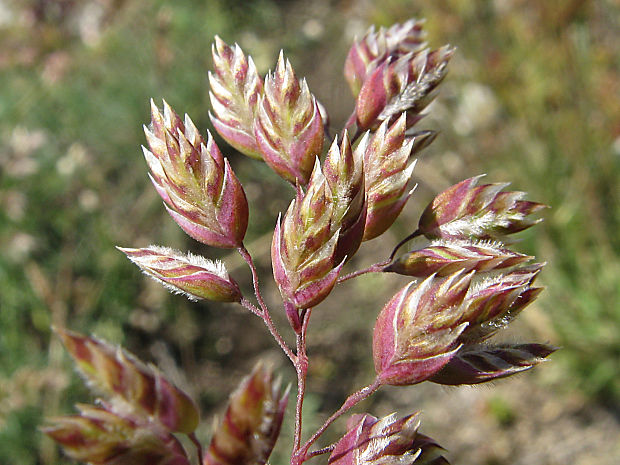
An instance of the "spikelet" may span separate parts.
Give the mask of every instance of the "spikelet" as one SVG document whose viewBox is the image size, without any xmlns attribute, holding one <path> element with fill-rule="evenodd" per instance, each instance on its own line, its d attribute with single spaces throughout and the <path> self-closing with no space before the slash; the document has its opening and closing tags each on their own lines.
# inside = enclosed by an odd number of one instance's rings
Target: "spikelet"
<svg viewBox="0 0 620 465">
<path fill-rule="evenodd" d="M 339 147 L 336 138 L 327 154 L 323 167 L 323 171 L 331 197 L 330 201 L 334 206 L 332 211 L 331 226 L 332 232 L 340 230 L 334 261 L 339 264 L 346 256 L 349 260 L 358 249 L 362 241 L 366 221 L 367 207 L 363 161 L 363 153 L 359 150 L 353 151 L 349 139 L 348 134 L 345 130 L 343 139 Z"/>
<path fill-rule="evenodd" d="M 144 154 L 151 171 L 151 179 L 156 189 L 165 202 L 168 212 L 183 230 L 194 239 L 211 246 L 225 248 L 239 247 L 242 243 L 248 224 L 248 206 L 244 191 L 226 159 L 222 155 L 209 132 L 206 143 L 187 114 L 184 123 L 164 100 L 163 114 L 151 100 L 151 126 L 144 128 L 150 150 L 143 147 Z"/>
<path fill-rule="evenodd" d="M 145 365 L 132 355 L 120 348 L 116 348 L 101 340 L 63 329 L 56 329 L 70 355 L 72 356 L 80 372 L 84 376 L 90 387 L 107 397 L 114 411 L 123 414 L 128 414 L 160 424 L 164 429 L 170 432 L 192 433 L 198 425 L 199 414 L 196 406 L 189 396 L 175 386 L 161 373 L 155 367 Z"/>
<path fill-rule="evenodd" d="M 216 35 L 215 42 L 212 47 L 212 52 L 214 67 L 214 73 L 209 72 L 209 78 L 211 89 L 210 98 L 214 114 L 209 115 L 216 130 L 228 143 L 241 152 L 253 158 L 262 159 L 254 134 L 254 120 L 259 99 L 263 92 L 263 82 L 251 57 L 246 57 L 240 47 L 235 43 L 234 48 L 229 46 Z"/>
<path fill-rule="evenodd" d="M 219 261 L 215 262 L 193 254 L 185 254 L 165 247 L 155 246 L 137 249 L 116 247 L 121 251 L 126 254 L 128 258 L 148 275 L 165 286 L 173 292 L 184 294 L 191 300 L 197 300 L 204 299 L 223 302 L 240 302 L 242 295 L 237 283 L 229 276 L 223 263 Z"/>
<path fill-rule="evenodd" d="M 358 95 L 359 91 L 367 76 L 380 64 L 390 58 L 396 58 L 405 54 L 418 51 L 424 47 L 424 41 L 425 33 L 422 28 L 423 21 L 411 19 L 402 24 L 394 24 L 389 29 L 381 28 L 377 32 L 373 25 L 361 39 L 355 41 L 350 49 L 345 62 L 344 74 L 354 96 Z"/>
<path fill-rule="evenodd" d="M 279 175 L 293 184 L 306 185 L 309 181 L 316 157 L 321 155 L 324 139 L 324 131 L 323 118 L 316 99 L 309 89 L 305 79 L 299 81 L 290 63 L 281 52 L 275 71 L 265 78 L 264 93 L 259 102 L 255 124 L 255 137 L 265 162 Z"/>
<path fill-rule="evenodd" d="M 68 456 L 75 460 L 86 462 L 95 465 L 190 465 L 190 461 L 180 442 L 170 432 L 163 430 L 153 423 L 141 423 L 132 418 L 120 415 L 104 407 L 96 407 L 85 405 L 77 405 L 81 414 L 48 419 L 51 425 L 41 428 L 43 432 L 61 445 Z"/>
<path fill-rule="evenodd" d="M 271 453 L 279 434 L 288 398 L 288 390 L 283 393 L 280 390 L 280 379 L 274 379 L 271 371 L 260 364 L 254 368 L 252 373 L 242 381 L 231 397 L 224 417 L 216 429 L 204 458 L 205 465 L 261 465 L 265 464 Z"/>
<path fill-rule="evenodd" d="M 458 339 L 469 323 L 461 321 L 463 312 L 462 305 L 472 279 L 473 273 L 465 274 L 458 272 L 444 279 L 436 279 L 433 275 L 416 286 L 411 283 L 399 291 L 383 308 L 376 321 L 373 336 L 373 356 L 378 379 L 382 384 L 397 385 L 406 385 L 415 384 L 427 379 L 442 368 L 455 355 L 459 348 Z"/>
<path fill-rule="evenodd" d="M 447 385 L 476 384 L 503 378 L 526 371 L 545 361 L 548 356 L 558 349 L 546 344 L 531 344 L 476 345 L 463 347 L 450 361 L 447 365 L 430 379 L 431 382 Z"/>
<path fill-rule="evenodd" d="M 477 176 L 463 181 L 453 186 L 441 193 L 427 206 L 419 221 L 419 230 L 428 238 L 488 240 L 501 240 L 504 236 L 518 232 L 537 224 L 542 220 L 529 218 L 531 214 L 546 208 L 544 204 L 522 200 L 526 193 L 521 192 L 500 192 L 509 184 L 499 183 L 476 186 L 481 176 Z"/>
<path fill-rule="evenodd" d="M 271 248 L 273 273 L 282 297 L 296 309 L 308 308 L 317 305 L 329 294 L 336 282 L 344 261 L 336 262 L 337 247 L 341 229 L 333 229 L 332 220 L 335 209 L 330 188 L 317 159 L 310 183 L 305 194 L 300 190 L 282 219 L 278 218 Z M 289 314 L 289 319 L 295 328 L 294 315 Z"/>
<path fill-rule="evenodd" d="M 444 241 L 440 240 L 423 249 L 412 251 L 402 255 L 395 261 L 382 270 L 400 274 L 419 277 L 425 277 L 433 273 L 439 276 L 446 276 L 460 270 L 469 271 L 485 272 L 513 267 L 529 260 L 533 257 L 517 253 L 503 247 L 501 243 L 489 242 L 455 241 Z"/>
<path fill-rule="evenodd" d="M 425 50 L 418 52 L 412 52 L 395 59 L 389 58 L 374 69 L 366 78 L 361 88 L 356 101 L 356 113 L 358 127 L 363 130 L 374 129 L 386 120 L 390 123 L 404 113 L 407 117 L 407 128 L 411 127 L 422 118 L 421 112 L 436 96 L 436 88 L 443 80 L 447 72 L 447 65 L 454 52 L 453 47 L 445 46 L 439 49 L 431 51 Z"/>
<path fill-rule="evenodd" d="M 394 413 L 379 419 L 368 414 L 352 416 L 347 423 L 347 432 L 336 444 L 327 463 L 331 465 L 448 465 L 447 461 L 442 455 L 443 449 L 432 439 L 418 432 L 420 421 L 417 413 L 398 419 Z"/>
<path fill-rule="evenodd" d="M 364 161 L 365 185 L 368 205 L 363 240 L 366 241 L 379 236 L 391 226 L 402 210 L 412 193 L 407 189 L 416 162 L 408 163 L 411 154 L 415 143 L 415 138 L 407 138 L 405 134 L 406 126 L 406 118 L 403 114 L 391 127 L 385 121 L 372 137 L 368 134 L 361 140 L 356 150 L 363 153 Z"/>
</svg>

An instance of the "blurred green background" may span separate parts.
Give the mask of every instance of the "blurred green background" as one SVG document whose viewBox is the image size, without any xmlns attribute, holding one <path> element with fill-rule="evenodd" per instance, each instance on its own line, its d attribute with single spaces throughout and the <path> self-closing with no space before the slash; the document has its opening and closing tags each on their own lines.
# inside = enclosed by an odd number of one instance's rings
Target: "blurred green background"
<svg viewBox="0 0 620 465">
<path fill-rule="evenodd" d="M 434 385 L 385 390 L 364 407 L 377 414 L 423 410 L 423 430 L 446 447 L 454 464 L 616 464 L 620 458 L 620 202 L 620 45 L 620 3 L 616 0 L 521 0 L 416 2 L 394 0 L 288 1 L 174 0 L 0 0 L 0 464 L 69 464 L 37 430 L 45 416 L 71 413 L 73 403 L 91 400 L 50 328 L 52 324 L 92 333 L 122 344 L 146 360 L 154 361 L 199 400 L 206 418 L 220 411 L 230 391 L 260 357 L 269 360 L 288 382 L 294 375 L 258 321 L 232 305 L 190 304 L 142 276 L 114 247 L 160 244 L 224 259 L 237 280 L 248 289 L 249 275 L 237 258 L 190 241 L 168 217 L 148 180 L 140 146 L 144 141 L 141 125 L 148 121 L 148 98 L 165 99 L 180 113 L 188 113 L 201 130 L 210 129 L 207 76 L 212 38 L 217 33 L 228 43 L 238 42 L 255 60 L 262 74 L 273 67 L 280 47 L 330 112 L 333 127 L 340 128 L 354 104 L 340 72 L 351 41 L 371 24 L 388 25 L 414 17 L 427 17 L 428 41 L 433 48 L 449 42 L 458 48 L 439 97 L 419 126 L 442 131 L 437 141 L 424 153 L 416 169 L 417 190 L 400 222 L 382 239 L 366 244 L 353 265 L 364 266 L 384 257 L 395 243 L 407 234 L 431 196 L 463 178 L 485 172 L 490 182 L 511 181 L 514 189 L 528 191 L 529 198 L 550 205 L 543 224 L 520 235 L 517 249 L 549 262 L 540 279 L 547 289 L 505 337 L 510 340 L 550 342 L 563 348 L 542 368 L 488 388 L 445 389 Z M 370 322 L 402 281 L 392 276 L 368 276 L 346 285 L 316 311 L 310 331 L 311 383 L 306 407 L 308 431 L 339 405 L 347 393 L 372 379 Z M 264 166 L 222 144 L 246 190 L 252 209 L 247 244 L 260 264 L 268 300 L 277 308 L 277 293 L 270 282 L 269 243 L 276 215 L 287 206 L 293 192 Z M 285 463 L 291 437 L 286 427 L 273 463 Z M 211 426 L 209 419 L 198 433 L 208 439 Z M 286 333 L 286 319 L 276 314 L 276 319 Z"/>
</svg>

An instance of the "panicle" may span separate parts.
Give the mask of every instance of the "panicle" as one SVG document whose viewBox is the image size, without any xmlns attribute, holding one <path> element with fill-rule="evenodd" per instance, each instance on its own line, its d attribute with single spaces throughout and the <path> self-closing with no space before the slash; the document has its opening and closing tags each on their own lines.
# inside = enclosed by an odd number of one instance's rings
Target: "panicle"
<svg viewBox="0 0 620 465">
<path fill-rule="evenodd" d="M 289 61 L 281 53 L 275 70 L 265 78 L 264 93 L 259 101 L 254 128 L 256 140 L 265 161 L 276 173 L 294 185 L 298 183 L 304 186 L 308 183 L 312 172 L 315 158 L 321 154 L 324 140 L 324 131 L 323 118 L 327 116 L 322 114 L 316 99 L 309 89 L 305 79 L 298 79 Z"/>
<path fill-rule="evenodd" d="M 203 257 L 191 254 L 185 254 L 165 247 L 151 246 L 147 248 L 117 248 L 126 254 L 128 258 L 153 279 L 163 284 L 173 292 L 185 294 L 191 300 L 197 300 L 204 299 L 223 302 L 239 302 L 242 296 L 239 286 L 229 275 L 223 263 L 218 261 L 214 262 Z"/>
<path fill-rule="evenodd" d="M 144 128 L 150 150 L 143 147 L 144 154 L 151 171 L 151 179 L 156 189 L 166 204 L 166 208 L 172 217 L 186 233 L 198 241 L 215 247 L 228 248 L 239 247 L 242 243 L 248 224 L 248 207 L 246 197 L 242 187 L 231 168 L 227 159 L 225 160 L 209 132 L 206 143 L 188 116 L 186 115 L 184 123 L 165 101 L 162 113 L 151 100 L 151 126 Z"/>
<path fill-rule="evenodd" d="M 254 134 L 254 120 L 259 99 L 263 92 L 263 82 L 251 57 L 246 57 L 241 48 L 236 44 L 232 48 L 216 35 L 212 50 L 214 73 L 209 72 L 209 79 L 211 90 L 209 94 L 214 114 L 209 115 L 216 130 L 228 143 L 241 152 L 253 158 L 262 159 Z"/>
</svg>

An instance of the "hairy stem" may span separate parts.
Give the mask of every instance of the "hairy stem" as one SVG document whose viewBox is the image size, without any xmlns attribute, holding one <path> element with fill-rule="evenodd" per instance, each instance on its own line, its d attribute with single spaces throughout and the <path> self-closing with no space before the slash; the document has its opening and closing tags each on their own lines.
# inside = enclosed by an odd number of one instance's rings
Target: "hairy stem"
<svg viewBox="0 0 620 465">
<path fill-rule="evenodd" d="M 251 270 L 255 294 L 260 307 L 264 313 L 270 313 L 261 295 L 259 287 L 258 274 L 251 255 L 247 249 L 243 245 L 238 248 L 239 253 L 246 262 Z"/>
<path fill-rule="evenodd" d="M 321 455 L 328 453 L 330 453 L 334 450 L 335 446 L 335 444 L 330 445 L 330 446 L 316 450 L 308 452 L 307 454 L 307 458 L 309 459 L 316 456 Z"/>
<path fill-rule="evenodd" d="M 250 254 L 244 246 L 240 246 L 238 250 L 240 254 L 246 262 L 251 270 L 255 295 L 260 306 L 260 311 L 246 299 L 243 299 L 241 303 L 247 308 L 262 318 L 269 331 L 280 346 L 284 352 L 295 366 L 297 362 L 297 358 L 281 335 L 272 320 L 269 310 L 264 301 L 260 292 L 257 271 L 252 258 Z"/>
<path fill-rule="evenodd" d="M 254 314 L 262 318 L 262 311 L 251 302 L 247 299 L 243 297 L 239 303 L 245 308 Z"/>
</svg>

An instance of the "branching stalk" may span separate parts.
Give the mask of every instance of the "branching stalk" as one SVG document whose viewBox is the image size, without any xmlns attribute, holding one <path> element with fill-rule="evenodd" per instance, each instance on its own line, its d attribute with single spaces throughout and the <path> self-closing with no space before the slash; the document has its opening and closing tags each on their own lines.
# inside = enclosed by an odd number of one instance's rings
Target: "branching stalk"
<svg viewBox="0 0 620 465">
<path fill-rule="evenodd" d="M 255 294 L 261 310 L 257 313 L 258 309 L 246 299 L 241 300 L 243 305 L 244 301 L 246 307 L 263 319 L 264 322 L 270 332 L 283 351 L 295 366 L 297 362 L 297 358 L 279 332 L 272 319 L 269 310 L 264 301 L 260 292 L 257 270 L 252 259 L 251 255 L 244 246 L 237 248 L 240 254 L 246 262 L 251 270 Z"/>
<path fill-rule="evenodd" d="M 311 456 L 308 451 L 312 445 L 325 431 L 333 422 L 353 407 L 370 396 L 380 388 L 381 384 L 377 378 L 375 381 L 369 385 L 357 391 L 349 396 L 338 410 L 332 414 L 316 432 L 301 447 L 291 461 L 292 465 L 298 465 L 308 460 Z"/>
<path fill-rule="evenodd" d="M 301 311 L 302 328 L 300 332 L 297 336 L 297 360 L 295 365 L 298 379 L 298 387 L 295 418 L 295 432 L 293 450 L 293 456 L 299 449 L 301 444 L 302 424 L 302 413 L 306 387 L 306 380 L 308 369 L 308 361 L 307 354 L 306 337 L 311 311 L 311 309 L 305 309 Z"/>
</svg>

